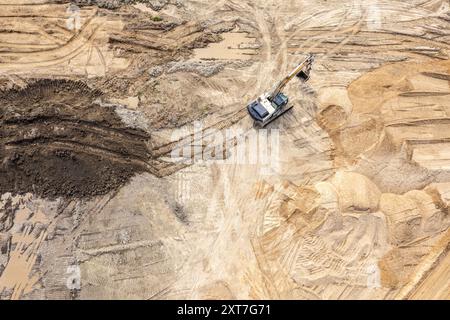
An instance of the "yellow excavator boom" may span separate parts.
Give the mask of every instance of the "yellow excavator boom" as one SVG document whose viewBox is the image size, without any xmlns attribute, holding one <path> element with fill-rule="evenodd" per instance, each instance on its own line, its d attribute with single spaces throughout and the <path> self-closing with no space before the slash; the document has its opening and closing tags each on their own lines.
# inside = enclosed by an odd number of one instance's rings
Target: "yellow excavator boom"
<svg viewBox="0 0 450 320">
<path fill-rule="evenodd" d="M 268 96 L 269 100 L 270 99 L 274 97 L 286 86 L 288 82 L 298 74 L 306 67 L 306 68 L 310 68 L 311 65 L 313 61 L 313 56 L 309 55 L 303 62 L 299 64 L 296 68 L 277 84 L 277 86 L 272 90 Z"/>
</svg>

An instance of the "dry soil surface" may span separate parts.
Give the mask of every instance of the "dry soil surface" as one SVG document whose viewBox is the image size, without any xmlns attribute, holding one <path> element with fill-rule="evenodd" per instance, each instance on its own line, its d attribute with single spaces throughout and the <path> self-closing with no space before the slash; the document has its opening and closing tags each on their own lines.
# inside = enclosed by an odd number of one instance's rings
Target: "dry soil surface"
<svg viewBox="0 0 450 320">
<path fill-rule="evenodd" d="M 450 7 L 448 1 L 328 0 L 289 1 L 261 0 L 156 0 L 128 1 L 0 0 L 0 298 L 5 299 L 398 299 L 450 299 L 449 247 L 450 243 Z M 256 131 L 245 106 L 276 83 L 311 52 L 315 57 L 310 80 L 304 85 L 294 79 L 284 90 L 294 108 L 268 126 L 267 131 Z M 235 161 L 241 145 L 246 153 L 243 161 Z M 261 155 L 266 146 L 271 151 L 268 163 Z M 192 161 L 174 161 L 174 154 Z M 229 161 L 218 161 L 224 154 Z"/>
</svg>

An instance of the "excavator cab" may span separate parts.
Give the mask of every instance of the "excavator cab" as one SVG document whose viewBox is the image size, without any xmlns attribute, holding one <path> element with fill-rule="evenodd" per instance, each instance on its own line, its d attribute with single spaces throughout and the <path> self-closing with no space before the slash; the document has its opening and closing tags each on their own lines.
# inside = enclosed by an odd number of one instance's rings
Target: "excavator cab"
<svg viewBox="0 0 450 320">
<path fill-rule="evenodd" d="M 280 92 L 272 98 L 268 98 L 265 94 L 261 96 L 247 106 L 248 111 L 251 116 L 255 121 L 256 126 L 263 127 L 288 110 L 286 107 L 289 101 L 287 96 Z"/>
<path fill-rule="evenodd" d="M 269 111 L 265 108 L 264 107 L 261 103 L 257 100 L 248 105 L 248 110 L 251 116 L 257 121 L 263 121 L 264 118 L 268 115 L 269 115 Z"/>
</svg>

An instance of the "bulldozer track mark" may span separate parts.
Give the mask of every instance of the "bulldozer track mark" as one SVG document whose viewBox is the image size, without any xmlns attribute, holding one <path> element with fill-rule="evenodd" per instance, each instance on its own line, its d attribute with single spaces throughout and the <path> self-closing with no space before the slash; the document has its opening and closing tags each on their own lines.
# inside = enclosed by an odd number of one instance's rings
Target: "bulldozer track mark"
<svg viewBox="0 0 450 320">
<path fill-rule="evenodd" d="M 344 15 L 343 16 L 339 21 L 335 27 L 330 30 L 333 32 L 339 30 L 345 22 L 346 21 L 346 17 L 348 14 L 350 10 L 346 10 Z M 297 37 L 299 33 L 305 32 L 305 30 L 298 28 L 298 31 L 296 31 L 290 35 L 284 40 L 283 45 L 287 47 L 287 43 L 293 39 L 293 38 Z M 310 17 L 303 19 L 303 21 L 307 21 L 313 19 L 313 17 Z M 303 45 L 306 45 L 308 42 L 312 41 L 309 37 Z M 318 15 L 324 13 L 328 13 L 326 12 L 321 11 L 316 14 Z M 301 23 L 300 23 L 296 25 L 298 26 L 296 27 L 301 27 Z M 309 48 L 308 50 L 307 48 L 306 52 L 310 52 Z M 316 31 L 312 31 L 316 33 L 318 32 Z M 298 48 L 302 50 L 302 47 Z M 283 71 L 286 72 L 286 69 Z"/>
<path fill-rule="evenodd" d="M 5 149 L 9 151 L 16 149 L 33 145 L 34 146 L 38 145 L 49 149 L 58 150 L 63 149 L 76 150 L 77 153 L 81 153 L 106 157 L 114 161 L 125 163 L 135 163 L 140 165 L 143 167 L 147 167 L 147 157 L 131 154 L 128 152 L 121 152 L 113 149 L 100 146 L 96 144 L 92 144 L 82 143 L 74 140 L 41 138 L 26 140 L 8 142 L 5 144 L 6 148 Z"/>
<path fill-rule="evenodd" d="M 449 124 L 450 122 L 450 118 L 445 117 L 441 117 L 439 118 L 433 118 L 414 120 L 407 121 L 388 123 L 384 125 L 387 127 L 398 127 L 417 126 L 425 125 L 442 124 Z"/>
<path fill-rule="evenodd" d="M 445 80 L 450 81 L 450 75 L 448 74 L 435 73 L 429 72 L 422 72 L 423 75 L 428 77 L 441 80 Z"/>
<path fill-rule="evenodd" d="M 50 116 L 37 116 L 33 117 L 7 119 L 3 123 L 14 129 L 22 129 L 28 126 L 38 125 L 42 124 L 44 126 L 62 124 L 73 127 L 76 130 L 90 131 L 91 133 L 102 134 L 106 136 L 112 135 L 123 138 L 128 136 L 131 141 L 132 138 L 139 139 L 148 139 L 149 135 L 145 133 L 129 128 L 124 129 L 120 128 L 116 128 L 92 121 L 69 118 Z"/>
<path fill-rule="evenodd" d="M 196 134 L 201 134 L 201 140 L 202 139 L 210 135 L 204 135 L 201 133 L 204 133 L 211 129 L 219 129 L 217 130 L 227 129 L 241 120 L 247 115 L 246 107 L 234 113 L 234 115 L 228 118 L 223 121 L 216 122 L 216 123 L 203 129 L 199 132 L 195 132 L 191 134 L 184 136 L 177 140 L 155 147 L 151 152 L 154 157 L 158 157 L 170 154 L 176 145 L 179 145 L 181 142 L 189 139 L 188 144 L 194 144 L 197 142 L 193 139 Z"/>
<path fill-rule="evenodd" d="M 15 69 L 20 69 L 24 67 L 40 67 L 56 65 L 71 59 L 83 51 L 88 44 L 92 45 L 98 31 L 102 27 L 101 18 L 97 17 L 95 12 L 95 14 L 87 19 L 81 30 L 66 42 L 56 48 L 43 50 L 29 51 L 25 53 L 21 52 L 7 52 L 4 58 L 9 56 L 18 58 L 24 60 L 19 63 L 11 62 L 2 62 L 0 65 L 4 70 Z M 54 57 L 49 59 L 49 55 Z"/>
<path fill-rule="evenodd" d="M 107 67 L 107 65 L 103 54 L 100 49 L 96 46 L 94 46 L 95 49 L 97 53 L 104 68 L 104 69 L 106 73 Z"/>
</svg>

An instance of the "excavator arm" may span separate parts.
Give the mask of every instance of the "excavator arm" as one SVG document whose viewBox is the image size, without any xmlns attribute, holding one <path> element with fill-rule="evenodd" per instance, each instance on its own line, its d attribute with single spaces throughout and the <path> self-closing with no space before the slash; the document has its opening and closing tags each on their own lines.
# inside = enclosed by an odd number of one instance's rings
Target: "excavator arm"
<svg viewBox="0 0 450 320">
<path fill-rule="evenodd" d="M 312 55 L 309 55 L 304 61 L 297 66 L 294 70 L 278 83 L 276 87 L 272 90 L 268 96 L 269 101 L 270 100 L 275 97 L 276 97 L 278 93 L 280 93 L 290 80 L 300 73 L 302 71 L 304 71 L 306 75 L 309 74 L 309 71 L 313 62 L 314 58 Z"/>
</svg>

